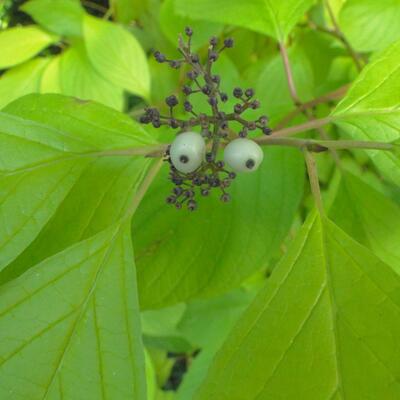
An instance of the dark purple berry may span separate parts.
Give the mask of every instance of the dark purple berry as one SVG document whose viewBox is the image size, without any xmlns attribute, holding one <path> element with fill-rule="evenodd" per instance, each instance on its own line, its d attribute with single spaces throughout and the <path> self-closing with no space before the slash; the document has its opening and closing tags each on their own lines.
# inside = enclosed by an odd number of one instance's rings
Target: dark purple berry
<svg viewBox="0 0 400 400">
<path fill-rule="evenodd" d="M 147 124 L 151 122 L 151 118 L 147 115 L 141 115 L 139 119 L 140 123 Z"/>
<path fill-rule="evenodd" d="M 169 63 L 170 67 L 175 69 L 179 69 L 181 66 L 181 62 L 175 60 L 171 60 Z"/>
<path fill-rule="evenodd" d="M 216 97 L 209 97 L 208 102 L 211 106 L 216 106 L 218 102 Z"/>
<path fill-rule="evenodd" d="M 234 42 L 233 38 L 226 38 L 224 41 L 224 46 L 227 48 L 232 48 L 234 46 Z"/>
<path fill-rule="evenodd" d="M 233 92 L 233 96 L 237 98 L 240 98 L 243 94 L 243 90 L 241 88 L 237 87 L 235 88 L 234 88 Z"/>
<path fill-rule="evenodd" d="M 188 101 L 186 100 L 184 103 L 184 107 L 185 111 L 190 112 L 191 112 L 193 108 L 192 104 Z"/>
<path fill-rule="evenodd" d="M 218 38 L 214 36 L 212 38 L 211 36 L 209 43 L 211 44 L 209 45 L 216 46 L 218 43 Z"/>
<path fill-rule="evenodd" d="M 259 118 L 259 123 L 263 125 L 267 124 L 269 120 L 267 116 L 264 115 Z"/>
<path fill-rule="evenodd" d="M 185 26 L 185 34 L 190 37 L 191 36 L 193 35 L 193 31 L 192 28 L 191 28 L 187 26 L 186 28 Z"/>
<path fill-rule="evenodd" d="M 250 107 L 255 110 L 256 108 L 257 110 L 260 106 L 260 102 L 257 100 L 255 100 L 251 102 Z"/>
<path fill-rule="evenodd" d="M 230 201 L 231 199 L 230 195 L 228 193 L 224 193 L 220 198 L 221 201 L 225 203 Z"/>
<path fill-rule="evenodd" d="M 215 62 L 218 58 L 219 55 L 218 52 L 212 51 L 210 51 L 209 56 L 210 57 L 208 57 L 211 62 Z"/>
<path fill-rule="evenodd" d="M 202 91 L 205 95 L 209 95 L 211 94 L 211 90 L 212 90 L 210 86 L 208 85 L 206 85 L 202 87 Z"/>
<path fill-rule="evenodd" d="M 234 108 L 234 112 L 237 114 L 240 114 L 242 112 L 242 108 L 241 104 L 235 104 Z"/>
<path fill-rule="evenodd" d="M 221 169 L 222 168 L 226 165 L 225 164 L 223 161 L 217 161 L 216 164 L 217 167 Z"/>
<path fill-rule="evenodd" d="M 171 195 L 167 197 L 166 200 L 167 204 L 174 204 L 176 201 L 176 196 L 172 195 Z"/>
<path fill-rule="evenodd" d="M 272 129 L 268 127 L 264 127 L 262 130 L 265 135 L 270 135 L 272 133 Z"/>
<path fill-rule="evenodd" d="M 182 89 L 182 92 L 186 95 L 190 95 L 192 93 L 192 89 L 187 85 L 184 85 Z"/>
<path fill-rule="evenodd" d="M 172 96 L 168 96 L 165 100 L 166 104 L 170 107 L 173 107 L 177 105 L 178 104 L 178 100 L 176 96 L 174 95 L 170 95 Z"/>
<path fill-rule="evenodd" d="M 162 63 L 166 61 L 166 59 L 165 55 L 164 55 L 159 51 L 155 51 L 154 54 L 154 56 L 157 62 Z"/>
<path fill-rule="evenodd" d="M 228 176 L 229 176 L 230 179 L 235 179 L 236 177 L 236 173 L 234 172 L 229 172 Z"/>
<path fill-rule="evenodd" d="M 221 79 L 219 75 L 213 75 L 211 78 L 211 79 L 214 83 L 219 84 Z"/>
<path fill-rule="evenodd" d="M 245 91 L 245 95 L 249 98 L 253 97 L 254 95 L 254 90 L 251 88 L 250 88 Z"/>
<path fill-rule="evenodd" d="M 228 95 L 225 93 L 221 93 L 220 96 L 222 102 L 226 102 L 228 99 Z"/>
</svg>

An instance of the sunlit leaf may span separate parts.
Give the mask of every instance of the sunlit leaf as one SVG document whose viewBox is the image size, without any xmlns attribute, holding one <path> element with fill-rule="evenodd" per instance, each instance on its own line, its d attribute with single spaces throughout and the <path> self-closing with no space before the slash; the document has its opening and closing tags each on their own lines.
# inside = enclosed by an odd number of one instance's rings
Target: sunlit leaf
<svg viewBox="0 0 400 400">
<path fill-rule="evenodd" d="M 27 26 L 23 27 L 16 27 L 1 31 L 0 34 L 0 69 L 11 67 L 24 62 L 30 59 L 42 50 L 51 44 L 57 41 L 57 37 L 48 33 L 36 26 Z"/>
<path fill-rule="evenodd" d="M 84 19 L 83 27 L 85 43 L 88 56 L 93 66 L 104 79 L 121 88 L 143 97 L 148 98 L 150 93 L 150 79 L 147 61 L 143 50 L 135 37 L 122 27 L 100 19 L 87 15 Z"/>
<path fill-rule="evenodd" d="M 281 1 L 259 0 L 250 0 L 246 1 L 238 0 L 175 0 L 176 8 L 176 12 L 194 19 L 200 19 L 240 26 L 262 33 L 272 36 L 276 39 L 281 41 L 285 39 L 293 27 L 299 20 L 303 16 L 305 12 L 314 2 L 313 0 L 291 0 Z"/>
<path fill-rule="evenodd" d="M 346 37 L 357 51 L 373 51 L 383 49 L 390 44 L 400 39 L 400 26 L 398 22 L 400 18 L 400 0 L 382 0 L 378 1 L 370 0 L 347 0 L 339 15 L 340 26 Z"/>
<path fill-rule="evenodd" d="M 22 10 L 32 16 L 35 21 L 43 27 L 53 33 L 64 36 L 80 36 L 82 33 L 82 21 L 84 14 L 84 10 L 81 6 L 79 0 L 30 0 L 21 6 Z"/>
<path fill-rule="evenodd" d="M 373 62 L 366 67 L 352 86 L 345 98 L 341 101 L 332 114 L 334 122 L 350 137 L 357 140 L 366 140 L 390 142 L 400 138 L 400 42 L 397 42 L 375 58 Z M 377 167 L 383 174 L 394 182 L 400 185 L 400 159 L 394 153 L 374 150 L 369 150 L 368 153 Z"/>
<path fill-rule="evenodd" d="M 400 276 L 365 248 L 354 241 L 331 222 L 313 213 L 308 219 L 286 256 L 275 269 L 265 287 L 246 311 L 217 355 L 205 381 L 194 399 L 264 400 L 277 398 L 314 400 L 378 398 L 394 399 L 400 396 L 399 348 L 397 338 L 400 333 Z"/>
<path fill-rule="evenodd" d="M 141 307 L 146 308 L 160 307 L 196 297 L 220 293 L 239 285 L 247 277 L 257 270 L 267 266 L 268 262 L 278 250 L 291 225 L 302 195 L 304 180 L 303 158 L 298 151 L 279 148 L 270 148 L 266 150 L 264 163 L 258 172 L 252 175 L 240 176 L 231 186 L 232 202 L 222 205 L 217 195 L 200 202 L 199 210 L 191 214 L 180 212 L 162 202 L 172 188 L 165 168 L 149 190 L 136 214 L 133 227 L 134 242 L 137 265 Z"/>
</svg>

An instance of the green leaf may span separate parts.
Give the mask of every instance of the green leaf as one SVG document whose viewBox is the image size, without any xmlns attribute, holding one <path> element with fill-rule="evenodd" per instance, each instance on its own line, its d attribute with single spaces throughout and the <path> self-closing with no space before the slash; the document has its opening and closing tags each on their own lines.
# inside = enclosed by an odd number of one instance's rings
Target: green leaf
<svg viewBox="0 0 400 400">
<path fill-rule="evenodd" d="M 177 400 L 183 400 L 192 399 L 194 393 L 206 376 L 209 367 L 216 353 L 221 346 L 236 322 L 250 303 L 254 297 L 254 293 L 239 289 L 219 297 L 205 300 L 196 300 L 188 305 L 183 317 L 179 323 L 178 327 L 181 332 L 195 344 L 200 348 L 200 352 L 192 361 L 188 371 L 184 376 L 182 384 L 178 387 Z"/>
<path fill-rule="evenodd" d="M 176 9 L 177 13 L 194 19 L 199 19 L 239 26 L 269 35 L 280 41 L 284 41 L 294 26 L 311 6 L 315 0 L 290 0 L 282 1 L 260 0 L 250 0 L 246 1 L 238 0 L 175 0 Z"/>
<path fill-rule="evenodd" d="M 186 26 L 190 26 L 195 33 L 191 41 L 194 50 L 207 43 L 211 36 L 216 36 L 222 31 L 222 25 L 215 23 L 211 23 L 206 21 L 196 20 L 179 16 L 176 12 L 174 6 L 175 0 L 165 0 L 162 4 L 160 11 L 160 26 L 162 31 L 172 44 L 176 47 L 179 35 L 183 33 Z"/>
<path fill-rule="evenodd" d="M 85 49 L 82 45 L 76 43 L 73 47 L 71 47 L 62 54 L 60 61 L 59 75 L 61 91 L 63 94 L 72 96 L 86 100 L 93 100 L 119 110 L 123 109 L 124 98 L 122 89 L 114 85 L 109 81 L 105 80 L 92 66 L 87 56 Z"/>
<path fill-rule="evenodd" d="M 56 34 L 63 36 L 82 36 L 82 20 L 85 13 L 78 0 L 31 0 L 21 6 L 21 10 L 27 13 L 39 24 L 46 29 Z"/>
<path fill-rule="evenodd" d="M 302 155 L 295 149 L 267 148 L 262 166 L 257 173 L 238 177 L 230 189 L 232 196 L 232 203 L 222 205 L 217 195 L 202 201 L 196 213 L 181 213 L 170 206 L 162 204 L 162 199 L 168 195 L 171 189 L 171 184 L 167 177 L 168 172 L 166 167 L 149 190 L 136 214 L 133 226 L 133 231 L 139 286 L 141 308 L 156 308 L 193 298 L 217 294 L 238 286 L 247 277 L 257 270 L 267 266 L 268 261 L 272 258 L 287 234 L 302 196 L 304 181 L 304 169 Z"/>
<path fill-rule="evenodd" d="M 145 54 L 135 37 L 122 27 L 106 21 L 86 15 L 84 19 L 83 27 L 85 43 L 88 56 L 93 66 L 104 79 L 121 88 L 143 97 L 149 98 L 150 92 L 150 79 L 147 61 Z"/>
<path fill-rule="evenodd" d="M 194 399 L 264 400 L 277 398 L 314 400 L 383 398 L 394 399 L 400 396 L 398 353 L 398 343 L 397 338 L 400 334 L 400 276 L 365 248 L 354 241 L 331 222 L 312 213 L 301 230 L 286 256 L 275 269 L 265 287 L 246 311 L 217 355 L 205 381 Z"/>
<path fill-rule="evenodd" d="M 60 78 L 60 61 L 62 56 L 56 56 L 51 59 L 45 67 L 43 71 L 40 83 L 40 87 L 39 89 L 40 93 L 52 93 L 59 94 L 61 93 Z"/>
<path fill-rule="evenodd" d="M 398 22 L 400 18 L 400 0 L 382 0 L 378 1 L 370 0 L 347 0 L 339 15 L 339 20 L 340 26 L 345 36 L 356 50 L 365 52 L 369 51 L 382 50 L 390 44 L 400 39 L 400 26 Z"/>
<path fill-rule="evenodd" d="M 14 27 L 0 32 L 0 46 L 1 50 L 0 55 L 0 70 L 20 64 L 30 59 L 57 40 L 58 38 L 44 31 L 36 26 L 26 26 L 24 27 Z"/>
<path fill-rule="evenodd" d="M 11 400 L 25 398 L 34 400 L 48 398 L 95 398 L 146 399 L 143 347 L 141 341 L 134 266 L 129 224 L 125 221 L 46 260 L 12 282 L 0 287 L 0 377 L 2 382 L 0 396 Z"/>
<path fill-rule="evenodd" d="M 271 123 L 274 124 L 295 108 L 290 94 L 281 55 L 277 54 L 263 67 L 258 78 L 256 88 L 256 92 L 262 105 L 271 117 Z M 313 98 L 314 80 L 313 71 L 310 63 L 304 52 L 298 47 L 292 47 L 289 51 L 289 55 L 294 78 L 299 96 L 304 102 Z"/>
<path fill-rule="evenodd" d="M 390 142 L 400 139 L 400 42 L 396 42 L 373 60 L 362 72 L 359 77 L 354 83 L 344 99 L 340 102 L 332 114 L 333 120 L 347 135 L 356 140 L 366 140 Z M 400 159 L 394 153 L 375 150 L 369 150 L 368 153 L 379 170 L 387 177 L 400 186 Z"/>
<path fill-rule="evenodd" d="M 138 18 L 147 7 L 147 1 L 139 0 L 112 0 L 110 1 L 114 16 L 117 21 L 126 24 L 128 24 Z"/>
<path fill-rule="evenodd" d="M 97 232 L 116 220 L 109 220 L 118 216 L 127 197 L 116 200 L 107 191 L 119 188 L 125 195 L 133 191 L 135 175 L 121 177 L 122 183 L 117 182 L 123 170 L 131 169 L 133 164 L 113 161 L 112 152 L 105 162 L 96 161 L 102 152 L 128 148 L 137 149 L 153 142 L 140 127 L 126 116 L 101 105 L 90 103 L 84 103 L 58 95 L 30 95 L 12 104 L 0 116 L 0 214 L 4 222 L 0 225 L 0 270 L 6 266 L 31 244 L 50 220 L 60 205 L 65 214 L 52 222 L 49 228 L 50 235 L 42 238 L 32 252 L 30 257 L 25 255 L 24 263 L 18 264 L 17 271 L 21 272 L 55 251 L 60 251 L 60 246 L 79 240 L 80 235 L 87 236 L 91 229 Z M 145 172 L 149 162 L 145 160 L 134 169 L 137 179 Z M 109 168 L 110 181 L 100 189 L 95 187 L 107 173 L 105 165 Z M 84 182 L 88 185 L 78 192 L 70 190 L 75 186 Z M 103 196 L 99 198 L 88 198 L 87 192 L 91 188 L 95 194 Z M 116 210 L 110 213 L 108 208 L 115 201 Z M 59 240 L 49 242 L 56 235 Z M 76 210 L 82 210 L 81 214 L 77 215 Z M 120 192 L 116 192 L 114 196 L 121 196 Z"/>
<path fill-rule="evenodd" d="M 0 109 L 14 100 L 25 95 L 32 93 L 39 92 L 41 79 L 44 70 L 49 63 L 49 59 L 45 58 L 37 58 L 17 66 L 5 72 L 0 78 Z"/>
<path fill-rule="evenodd" d="M 349 172 L 343 173 L 341 184 L 330 212 L 331 219 L 356 240 L 369 248 L 386 263 L 390 265 L 400 274 L 400 227 L 398 221 L 400 221 L 400 207 L 384 195 Z"/>
</svg>

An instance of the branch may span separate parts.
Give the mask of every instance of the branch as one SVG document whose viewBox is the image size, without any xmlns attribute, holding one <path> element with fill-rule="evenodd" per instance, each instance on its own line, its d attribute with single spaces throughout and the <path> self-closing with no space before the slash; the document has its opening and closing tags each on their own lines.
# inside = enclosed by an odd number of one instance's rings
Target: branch
<svg viewBox="0 0 400 400">
<path fill-rule="evenodd" d="M 307 149 L 304 153 L 310 183 L 311 189 L 312 194 L 317 208 L 321 215 L 325 214 L 323 207 L 322 199 L 321 194 L 318 175 L 316 163 L 314 157 Z"/>
</svg>

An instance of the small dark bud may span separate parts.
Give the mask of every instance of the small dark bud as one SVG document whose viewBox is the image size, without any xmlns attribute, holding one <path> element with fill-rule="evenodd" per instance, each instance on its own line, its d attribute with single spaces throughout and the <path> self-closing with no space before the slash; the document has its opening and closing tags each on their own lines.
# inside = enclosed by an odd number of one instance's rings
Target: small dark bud
<svg viewBox="0 0 400 400">
<path fill-rule="evenodd" d="M 190 112 L 191 112 L 193 108 L 192 104 L 188 101 L 186 100 L 184 103 L 184 107 L 185 111 Z"/>
<path fill-rule="evenodd" d="M 209 195 L 210 191 L 207 189 L 202 189 L 200 193 L 201 193 L 201 195 L 205 197 Z"/>
<path fill-rule="evenodd" d="M 214 178 L 210 181 L 210 185 L 213 187 L 217 187 L 220 186 L 220 182 L 221 183 L 219 179 L 218 178 Z"/>
<path fill-rule="evenodd" d="M 211 78 L 211 79 L 214 83 L 219 84 L 221 80 L 220 76 L 218 75 L 213 75 Z"/>
<path fill-rule="evenodd" d="M 250 88 L 245 91 L 245 95 L 249 98 L 253 97 L 254 95 L 254 90 L 251 88 Z"/>
<path fill-rule="evenodd" d="M 192 180 L 193 185 L 198 186 L 200 186 L 202 183 L 201 178 L 197 177 Z"/>
<path fill-rule="evenodd" d="M 235 179 L 236 177 L 236 173 L 234 172 L 230 172 L 228 175 L 230 179 Z"/>
<path fill-rule="evenodd" d="M 173 193 L 177 196 L 179 196 L 183 193 L 183 189 L 180 187 L 176 187 L 173 189 Z"/>
<path fill-rule="evenodd" d="M 170 126 L 173 128 L 178 128 L 179 126 L 179 124 L 177 120 L 173 118 L 172 117 L 169 121 Z"/>
<path fill-rule="evenodd" d="M 202 91 L 205 95 L 209 95 L 211 94 L 211 90 L 212 90 L 210 86 L 208 85 L 206 85 L 202 87 Z"/>
<path fill-rule="evenodd" d="M 272 129 L 268 127 L 264 127 L 262 130 L 265 135 L 270 135 L 272 133 Z"/>
<path fill-rule="evenodd" d="M 185 34 L 190 37 L 191 36 L 193 35 L 193 31 L 192 28 L 191 28 L 187 26 L 186 28 L 185 26 Z"/>
<path fill-rule="evenodd" d="M 226 38 L 224 41 L 224 46 L 227 48 L 232 48 L 234 46 L 234 42 L 233 38 Z"/>
<path fill-rule="evenodd" d="M 227 121 L 223 121 L 220 126 L 222 130 L 226 130 L 228 127 L 228 123 Z"/>
<path fill-rule="evenodd" d="M 168 96 L 165 100 L 166 104 L 170 107 L 173 107 L 177 105 L 178 104 L 178 100 L 176 96 L 174 95 L 170 95 L 172 96 Z"/>
<path fill-rule="evenodd" d="M 182 92 L 186 95 L 190 95 L 192 93 L 192 89 L 187 85 L 184 85 L 182 89 Z"/>
<path fill-rule="evenodd" d="M 210 38 L 209 42 L 211 46 L 216 46 L 218 43 L 218 38 L 214 36 Z"/>
<path fill-rule="evenodd" d="M 221 201 L 225 203 L 229 202 L 231 199 L 230 195 L 228 193 L 224 193 L 220 198 Z"/>
<path fill-rule="evenodd" d="M 193 190 L 186 190 L 184 193 L 184 194 L 187 198 L 191 198 L 194 197 L 195 194 Z"/>
<path fill-rule="evenodd" d="M 193 54 L 192 56 L 191 54 L 191 61 L 194 63 L 199 63 L 199 56 L 197 54 Z"/>
<path fill-rule="evenodd" d="M 139 119 L 140 123 L 147 124 L 151 122 L 151 118 L 147 115 L 141 115 Z"/>
<path fill-rule="evenodd" d="M 165 55 L 164 55 L 159 51 L 155 51 L 154 54 L 154 56 L 157 62 L 162 63 L 166 61 L 166 59 Z"/>
<path fill-rule="evenodd" d="M 198 76 L 198 75 L 197 71 L 193 70 L 191 72 L 190 70 L 187 74 L 188 79 L 193 80 L 195 80 Z"/>
<path fill-rule="evenodd" d="M 237 98 L 240 98 L 243 94 L 243 92 L 241 88 L 237 87 L 235 88 L 234 88 L 233 92 L 233 96 Z"/>
<path fill-rule="evenodd" d="M 167 197 L 166 200 L 167 204 L 174 204 L 176 201 L 176 196 L 172 195 L 171 195 Z"/>
<path fill-rule="evenodd" d="M 258 120 L 261 125 L 265 125 L 267 124 L 269 120 L 267 116 L 264 115 L 260 117 L 259 120 Z"/>
<path fill-rule="evenodd" d="M 207 162 L 211 162 L 213 160 L 213 156 L 212 153 L 207 153 L 205 157 Z"/>
<path fill-rule="evenodd" d="M 211 62 L 215 62 L 218 58 L 218 56 L 219 56 L 217 52 L 213 51 L 210 51 L 209 53 L 209 57 L 208 57 Z"/>
<path fill-rule="evenodd" d="M 169 63 L 170 67 L 175 69 L 179 69 L 181 65 L 181 62 L 175 60 L 171 60 Z"/>
<path fill-rule="evenodd" d="M 257 100 L 255 100 L 251 102 L 250 107 L 255 110 L 256 108 L 257 110 L 260 106 L 260 102 Z"/>
<path fill-rule="evenodd" d="M 250 130 L 255 130 L 257 127 L 255 122 L 251 121 L 252 122 L 248 122 L 247 128 Z"/>
<path fill-rule="evenodd" d="M 237 114 L 240 114 L 242 112 L 242 108 L 241 104 L 235 104 L 234 108 L 234 112 Z"/>
<path fill-rule="evenodd" d="M 188 203 L 187 207 L 189 211 L 195 211 L 197 208 L 197 202 L 193 200 L 189 200 L 191 201 L 188 201 Z"/>
<path fill-rule="evenodd" d="M 179 177 L 175 176 L 173 177 L 172 178 L 172 182 L 176 184 L 177 185 L 182 185 L 183 183 L 183 179 Z"/>
<path fill-rule="evenodd" d="M 217 161 L 216 164 L 217 168 L 221 168 L 220 169 L 224 167 L 225 165 L 225 163 L 224 162 L 220 160 L 221 161 Z"/>
<path fill-rule="evenodd" d="M 248 134 L 247 128 L 246 130 L 245 128 L 243 129 L 239 132 L 239 137 L 244 138 L 246 138 Z"/>
<path fill-rule="evenodd" d="M 178 202 L 176 203 L 175 204 L 175 208 L 179 210 L 182 208 L 182 204 Z"/>
<path fill-rule="evenodd" d="M 228 99 L 228 95 L 225 93 L 221 93 L 220 96 L 222 102 L 226 102 Z"/>
<path fill-rule="evenodd" d="M 159 119 L 154 119 L 152 122 L 153 127 L 156 128 L 157 128 L 161 127 L 161 123 Z"/>
<path fill-rule="evenodd" d="M 218 102 L 216 97 L 209 97 L 208 102 L 211 106 L 216 106 Z"/>
</svg>

